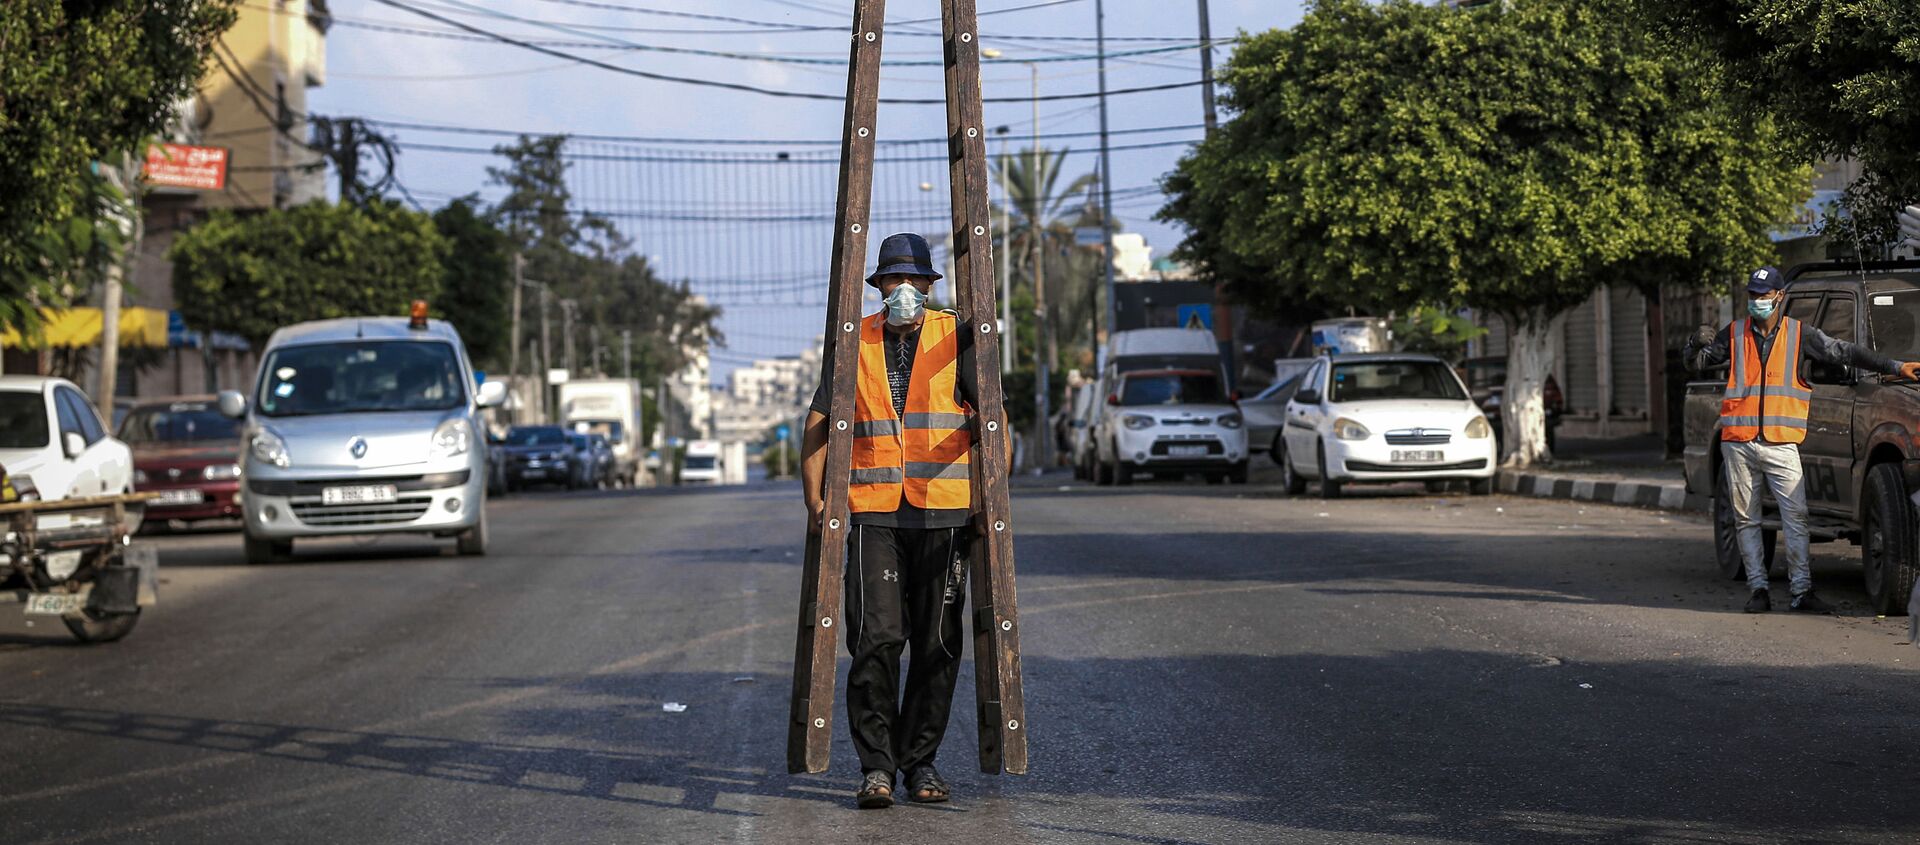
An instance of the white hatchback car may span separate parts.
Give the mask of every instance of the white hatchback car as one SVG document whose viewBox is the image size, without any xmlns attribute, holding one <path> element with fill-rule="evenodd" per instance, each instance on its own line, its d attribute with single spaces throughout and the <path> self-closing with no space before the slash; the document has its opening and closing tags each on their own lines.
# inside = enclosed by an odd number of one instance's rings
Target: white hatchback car
<svg viewBox="0 0 1920 845">
<path fill-rule="evenodd" d="M 1285 453 L 1278 457 L 1288 493 L 1304 493 L 1309 479 L 1318 479 L 1321 497 L 1336 498 L 1346 482 L 1427 481 L 1431 488 L 1450 481 L 1467 480 L 1474 495 L 1490 494 L 1497 465 L 1496 441 L 1491 427 L 1453 370 L 1441 359 L 1424 355 L 1386 353 L 1321 356 L 1307 373 L 1287 407 L 1281 442 Z"/>
<path fill-rule="evenodd" d="M 1210 483 L 1247 483 L 1249 453 L 1242 414 L 1221 383 L 1219 371 L 1210 369 L 1149 369 L 1120 374 L 1099 413 L 1094 446 L 1095 481 L 1100 484 L 1131 484 L 1136 474 L 1152 474 L 1158 477 L 1200 474 Z"/>
<path fill-rule="evenodd" d="M 77 387 L 64 379 L 36 376 L 0 376 L 0 464 L 12 478 L 28 477 L 42 499 L 51 500 L 133 492 L 133 462 L 129 447 L 109 434 L 91 404 Z"/>
</svg>

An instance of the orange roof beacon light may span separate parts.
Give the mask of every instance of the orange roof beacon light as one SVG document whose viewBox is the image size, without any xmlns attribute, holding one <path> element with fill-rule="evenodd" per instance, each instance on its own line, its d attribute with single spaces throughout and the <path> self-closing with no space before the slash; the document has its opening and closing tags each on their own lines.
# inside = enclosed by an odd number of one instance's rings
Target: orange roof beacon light
<svg viewBox="0 0 1920 845">
<path fill-rule="evenodd" d="M 428 317 L 428 303 L 422 299 L 412 301 L 409 327 L 413 329 L 423 329 L 427 327 Z"/>
</svg>

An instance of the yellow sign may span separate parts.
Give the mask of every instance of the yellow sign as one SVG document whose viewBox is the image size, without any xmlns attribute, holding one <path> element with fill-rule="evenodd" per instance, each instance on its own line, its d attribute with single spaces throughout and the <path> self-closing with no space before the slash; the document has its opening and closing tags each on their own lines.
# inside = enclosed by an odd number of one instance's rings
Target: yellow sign
<svg viewBox="0 0 1920 845">
<path fill-rule="evenodd" d="M 43 309 L 42 342 L 36 346 L 75 348 L 98 345 L 102 331 L 103 319 L 101 309 L 90 307 Z M 124 347 L 166 348 L 168 344 L 168 312 L 161 309 L 126 307 L 121 309 L 119 346 Z M 0 339 L 0 347 L 23 348 L 22 336 L 18 328 L 8 327 Z"/>
</svg>

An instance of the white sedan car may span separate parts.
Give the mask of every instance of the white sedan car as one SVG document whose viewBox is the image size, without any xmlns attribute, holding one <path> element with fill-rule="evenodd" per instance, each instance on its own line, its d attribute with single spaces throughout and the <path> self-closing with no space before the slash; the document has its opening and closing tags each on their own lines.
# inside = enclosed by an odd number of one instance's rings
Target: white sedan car
<svg viewBox="0 0 1920 845">
<path fill-rule="evenodd" d="M 1498 460 L 1492 428 L 1452 369 L 1437 357 L 1408 354 L 1357 354 L 1322 356 L 1307 373 L 1287 407 L 1281 442 L 1285 453 L 1279 456 L 1288 493 L 1304 493 L 1309 480 L 1317 480 L 1321 497 L 1336 498 L 1346 482 L 1427 481 L 1430 488 L 1465 479 L 1474 494 L 1490 494 Z"/>
<path fill-rule="evenodd" d="M 49 500 L 133 492 L 133 464 L 129 447 L 109 434 L 89 401 L 73 383 L 57 378 L 34 376 L 0 376 L 0 464 L 13 479 L 28 478 L 42 499 Z"/>
</svg>

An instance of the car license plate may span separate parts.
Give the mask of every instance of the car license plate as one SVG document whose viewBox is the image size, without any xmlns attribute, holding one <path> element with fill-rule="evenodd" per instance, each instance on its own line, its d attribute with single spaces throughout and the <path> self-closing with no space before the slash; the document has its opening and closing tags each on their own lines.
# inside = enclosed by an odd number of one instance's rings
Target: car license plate
<svg viewBox="0 0 1920 845">
<path fill-rule="evenodd" d="M 159 491 L 159 497 L 151 502 L 157 506 L 176 506 L 201 504 L 204 499 L 203 491 L 196 489 L 176 489 Z"/>
<path fill-rule="evenodd" d="M 1443 460 L 1443 452 L 1436 450 L 1420 450 L 1404 451 L 1396 450 L 1391 452 L 1391 461 L 1397 463 L 1431 463 Z"/>
<path fill-rule="evenodd" d="M 1208 451 L 1207 447 L 1203 445 L 1176 445 L 1168 447 L 1168 454 L 1172 457 L 1203 457 L 1207 455 Z"/>
<path fill-rule="evenodd" d="M 87 596 L 83 594 L 34 594 L 29 596 L 25 609 L 25 614 L 40 615 L 65 615 L 79 612 L 84 609 Z"/>
<path fill-rule="evenodd" d="M 322 489 L 322 505 L 328 505 L 379 503 L 390 503 L 396 500 L 396 488 L 393 484 L 328 487 Z"/>
</svg>

